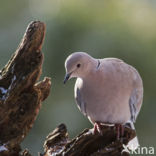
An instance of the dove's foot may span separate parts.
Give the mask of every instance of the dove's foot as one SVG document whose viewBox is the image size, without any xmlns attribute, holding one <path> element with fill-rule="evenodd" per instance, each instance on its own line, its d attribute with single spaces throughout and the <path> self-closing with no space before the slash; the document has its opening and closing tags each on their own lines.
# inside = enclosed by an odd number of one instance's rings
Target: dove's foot
<svg viewBox="0 0 156 156">
<path fill-rule="evenodd" d="M 124 126 L 121 124 L 115 124 L 115 127 L 117 135 L 117 140 L 118 140 L 122 137 L 124 136 Z"/>
<path fill-rule="evenodd" d="M 100 123 L 99 122 L 95 122 L 94 125 L 93 132 L 94 134 L 98 133 L 102 135 L 102 131 L 101 128 L 102 128 Z"/>
</svg>

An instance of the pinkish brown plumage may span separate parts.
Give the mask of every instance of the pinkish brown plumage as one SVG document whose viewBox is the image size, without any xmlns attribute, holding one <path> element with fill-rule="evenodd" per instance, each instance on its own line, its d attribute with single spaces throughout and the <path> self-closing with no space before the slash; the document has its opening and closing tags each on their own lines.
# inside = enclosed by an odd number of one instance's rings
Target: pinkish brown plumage
<svg viewBox="0 0 156 156">
<path fill-rule="evenodd" d="M 66 72 L 66 78 L 64 82 L 73 77 L 77 78 L 75 85 L 75 98 L 77 102 L 79 108 L 82 113 L 89 118 L 92 123 L 101 123 L 120 124 L 124 125 L 128 122 L 130 122 L 133 128 L 133 124 L 136 120 L 138 114 L 140 110 L 142 104 L 143 94 L 143 85 L 142 80 L 139 74 L 135 68 L 121 60 L 116 58 L 112 58 L 96 59 L 92 57 L 86 53 L 82 52 L 75 52 L 69 56 L 66 60 L 65 64 Z"/>
</svg>

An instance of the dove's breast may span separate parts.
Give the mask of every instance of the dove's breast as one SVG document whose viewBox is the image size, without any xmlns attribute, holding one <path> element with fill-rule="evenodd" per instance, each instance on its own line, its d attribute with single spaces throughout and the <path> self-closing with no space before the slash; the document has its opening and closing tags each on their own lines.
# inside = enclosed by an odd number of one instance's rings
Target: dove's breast
<svg viewBox="0 0 156 156">
<path fill-rule="evenodd" d="M 112 123 L 124 123 L 130 120 L 131 114 L 130 115 L 129 101 L 133 88 L 135 87 L 133 82 L 133 78 L 132 76 L 133 71 L 130 66 L 123 62 L 119 60 L 114 60 L 116 61 L 109 59 L 111 60 L 99 61 L 101 62 L 98 70 L 92 72 L 82 79 L 78 78 L 75 85 L 75 97 L 78 104 L 79 108 L 83 114 L 88 116 L 89 117 L 91 121 L 95 122 Z"/>
</svg>

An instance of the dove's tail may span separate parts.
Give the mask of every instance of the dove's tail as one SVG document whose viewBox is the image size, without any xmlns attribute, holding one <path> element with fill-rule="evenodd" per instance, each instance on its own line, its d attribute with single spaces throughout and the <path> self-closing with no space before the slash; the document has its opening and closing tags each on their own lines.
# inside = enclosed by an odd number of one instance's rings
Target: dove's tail
<svg viewBox="0 0 156 156">
<path fill-rule="evenodd" d="M 136 137 L 129 141 L 127 145 L 127 147 L 131 150 L 135 150 L 140 146 L 139 143 L 137 135 Z M 131 122 L 129 122 L 125 124 L 126 126 L 136 131 L 133 123 Z"/>
</svg>

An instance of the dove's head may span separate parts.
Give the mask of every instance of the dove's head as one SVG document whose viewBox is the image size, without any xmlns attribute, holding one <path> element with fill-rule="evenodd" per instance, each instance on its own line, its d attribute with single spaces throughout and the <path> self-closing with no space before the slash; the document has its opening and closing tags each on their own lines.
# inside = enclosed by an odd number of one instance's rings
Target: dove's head
<svg viewBox="0 0 156 156">
<path fill-rule="evenodd" d="M 65 62 L 66 75 L 65 76 L 64 82 L 65 84 L 67 80 L 73 77 L 78 77 L 82 78 L 84 76 L 90 71 L 91 65 L 94 60 L 95 59 L 91 57 L 91 56 L 86 53 L 82 52 L 75 52 L 68 56 Z"/>
</svg>

